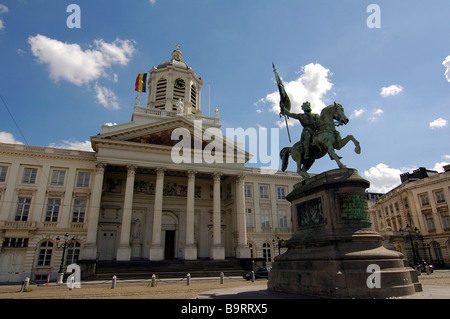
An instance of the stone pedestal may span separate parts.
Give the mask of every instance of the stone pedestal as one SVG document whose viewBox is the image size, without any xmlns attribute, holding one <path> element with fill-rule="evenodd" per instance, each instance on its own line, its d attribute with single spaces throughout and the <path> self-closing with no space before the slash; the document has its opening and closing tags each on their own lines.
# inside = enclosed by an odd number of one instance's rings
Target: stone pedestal
<svg viewBox="0 0 450 319">
<path fill-rule="evenodd" d="M 358 175 L 355 169 L 339 169 L 329 171 L 313 177 L 294 186 L 294 190 L 285 197 L 291 202 L 294 236 L 287 242 L 288 250 L 276 258 L 269 276 L 268 290 L 334 298 L 382 298 L 409 295 L 422 290 L 417 280 L 417 276 L 412 268 L 405 267 L 405 260 L 401 253 L 385 249 L 381 243 L 381 236 L 370 228 L 370 221 L 365 190 L 370 186 L 369 182 Z"/>
<path fill-rule="evenodd" d="M 158 245 L 153 245 L 150 247 L 149 254 L 149 260 L 154 261 L 160 261 L 164 259 L 164 250 L 162 246 Z"/>
<path fill-rule="evenodd" d="M 125 245 L 119 245 L 117 252 L 116 260 L 119 261 L 129 261 L 131 257 L 131 248 L 129 244 Z"/>
<path fill-rule="evenodd" d="M 140 242 L 140 241 L 135 239 L 135 240 L 132 241 L 131 248 L 131 259 L 140 259 L 141 257 L 142 245 Z"/>
<path fill-rule="evenodd" d="M 225 260 L 225 248 L 221 246 L 213 246 L 210 250 L 210 258 L 213 260 Z"/>
<path fill-rule="evenodd" d="M 183 250 L 184 256 L 183 255 L 184 260 L 196 260 L 197 258 L 197 247 L 194 245 L 186 245 Z"/>
</svg>

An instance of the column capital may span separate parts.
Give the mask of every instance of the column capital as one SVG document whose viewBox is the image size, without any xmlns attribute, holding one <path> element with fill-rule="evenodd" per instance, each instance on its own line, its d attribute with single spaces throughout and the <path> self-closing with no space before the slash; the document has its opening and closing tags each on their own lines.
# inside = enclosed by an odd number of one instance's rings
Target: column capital
<svg viewBox="0 0 450 319">
<path fill-rule="evenodd" d="M 239 183 L 244 183 L 245 179 L 245 174 L 240 174 L 236 176 L 236 181 Z"/>
<path fill-rule="evenodd" d="M 103 174 L 105 169 L 107 165 L 106 163 L 102 162 L 97 162 L 96 165 L 96 173 L 99 174 Z"/>
<path fill-rule="evenodd" d="M 220 172 L 215 172 L 213 173 L 212 174 L 213 178 L 215 182 L 220 182 L 221 176 L 222 176 L 224 175 Z"/>
<path fill-rule="evenodd" d="M 193 170 L 189 170 L 187 171 L 186 172 L 186 173 L 189 179 L 195 178 L 195 176 L 197 173 L 197 171 Z"/>
<path fill-rule="evenodd" d="M 132 176 L 134 175 L 137 168 L 137 166 L 135 165 L 129 164 L 126 166 L 127 170 L 127 176 Z"/>
<path fill-rule="evenodd" d="M 155 168 L 155 169 L 157 177 L 163 177 L 166 170 L 167 169 L 160 167 L 159 167 Z"/>
</svg>

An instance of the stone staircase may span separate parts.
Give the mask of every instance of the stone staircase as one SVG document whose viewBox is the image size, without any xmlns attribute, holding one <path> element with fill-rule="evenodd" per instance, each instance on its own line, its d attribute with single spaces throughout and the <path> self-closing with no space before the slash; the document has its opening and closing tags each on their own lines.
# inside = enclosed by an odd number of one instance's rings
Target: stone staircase
<svg viewBox="0 0 450 319">
<path fill-rule="evenodd" d="M 234 259 L 228 259 L 219 261 L 213 260 L 200 260 L 188 261 L 180 260 L 158 261 L 141 260 L 135 261 L 99 261 L 97 265 L 95 275 L 90 276 L 87 280 L 104 280 L 111 279 L 114 274 L 119 279 L 151 279 L 153 273 L 160 279 L 169 278 L 179 278 L 186 277 L 187 273 L 191 274 L 191 278 L 208 277 L 219 277 L 221 272 L 226 276 L 241 276 L 245 273 L 251 271 L 251 262 Z"/>
</svg>

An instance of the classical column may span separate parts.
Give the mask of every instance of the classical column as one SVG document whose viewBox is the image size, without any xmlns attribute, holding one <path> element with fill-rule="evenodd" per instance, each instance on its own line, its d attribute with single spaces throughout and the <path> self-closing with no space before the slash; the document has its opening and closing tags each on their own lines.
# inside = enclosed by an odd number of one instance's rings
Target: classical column
<svg viewBox="0 0 450 319">
<path fill-rule="evenodd" d="M 152 241 L 150 251 L 149 260 L 159 261 L 164 259 L 164 252 L 163 248 L 161 244 L 161 233 L 162 211 L 163 192 L 164 180 L 164 168 L 156 168 L 156 183 L 155 190 L 154 207 L 153 220 Z"/>
<path fill-rule="evenodd" d="M 187 194 L 186 221 L 186 240 L 184 250 L 184 260 L 193 260 L 197 259 L 197 248 L 194 241 L 194 221 L 195 217 L 194 208 L 195 184 L 195 178 L 196 172 L 191 170 L 187 172 L 188 179 Z"/>
<path fill-rule="evenodd" d="M 117 251 L 117 255 L 116 259 L 119 261 L 123 261 L 130 260 L 131 255 L 130 238 L 131 221 L 132 213 L 132 209 L 134 188 L 135 172 L 137 167 L 133 165 L 127 165 L 127 176 L 125 192 L 121 227 L 121 231 L 119 247 Z"/>
<path fill-rule="evenodd" d="M 225 250 L 222 244 L 221 237 L 221 208 L 220 187 L 221 175 L 223 174 L 218 173 L 214 173 L 213 176 L 213 237 L 213 246 L 210 251 L 210 259 L 220 260 L 225 259 Z"/>
<path fill-rule="evenodd" d="M 97 237 L 98 223 L 102 191 L 103 181 L 106 164 L 100 162 L 96 164 L 96 169 L 93 188 L 92 191 L 92 196 L 90 205 L 91 207 L 89 211 L 88 220 L 88 227 L 87 232 L 86 243 L 83 249 L 82 254 L 82 260 L 95 260 L 97 257 Z"/>
<path fill-rule="evenodd" d="M 250 250 L 247 243 L 246 223 L 245 208 L 245 196 L 244 189 L 245 175 L 239 175 L 236 180 L 236 193 L 237 205 L 236 209 L 237 219 L 238 245 L 236 251 L 236 258 L 250 258 Z"/>
</svg>

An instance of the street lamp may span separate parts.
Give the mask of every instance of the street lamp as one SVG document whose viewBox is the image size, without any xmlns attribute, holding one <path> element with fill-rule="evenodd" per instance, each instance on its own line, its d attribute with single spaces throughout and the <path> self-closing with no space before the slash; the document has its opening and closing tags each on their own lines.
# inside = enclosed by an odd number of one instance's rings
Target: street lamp
<svg viewBox="0 0 450 319">
<path fill-rule="evenodd" d="M 403 228 L 400 228 L 400 231 L 402 234 L 403 237 L 403 231 L 407 230 L 406 231 L 408 232 L 411 248 L 413 252 L 413 259 L 414 265 L 416 265 L 418 264 L 417 259 L 418 261 L 418 257 L 416 255 L 416 250 L 412 239 L 411 230 L 412 227 L 408 224 Z M 414 231 L 417 234 L 421 231 L 416 227 L 415 226 Z"/>
<path fill-rule="evenodd" d="M 66 249 L 70 245 L 75 241 L 75 237 L 69 238 L 69 234 L 67 232 L 62 240 L 59 236 L 56 238 L 57 248 L 63 248 L 63 252 L 61 260 L 61 262 L 58 274 L 58 284 L 62 284 L 63 283 L 63 279 L 64 273 L 63 271 L 64 261 Z"/>
</svg>

